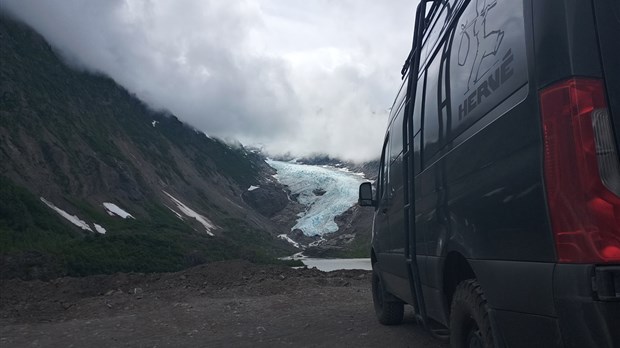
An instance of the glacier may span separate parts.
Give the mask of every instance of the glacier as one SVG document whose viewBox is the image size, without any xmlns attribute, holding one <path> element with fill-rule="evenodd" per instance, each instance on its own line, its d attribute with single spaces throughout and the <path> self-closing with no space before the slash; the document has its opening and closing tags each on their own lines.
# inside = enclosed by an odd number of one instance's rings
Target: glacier
<svg viewBox="0 0 620 348">
<path fill-rule="evenodd" d="M 300 214 L 296 224 L 292 229 L 300 229 L 306 236 L 322 235 L 328 233 L 336 232 L 338 228 L 334 218 L 346 211 L 357 202 L 359 185 L 366 180 L 363 173 L 355 173 L 339 168 L 328 166 L 305 165 L 293 162 L 287 162 L 272 160 L 266 162 L 278 172 L 274 176 L 280 183 L 288 186 L 292 194 L 298 194 L 297 201 L 306 207 L 305 211 Z M 321 195 L 317 195 L 321 190 L 326 191 Z"/>
</svg>

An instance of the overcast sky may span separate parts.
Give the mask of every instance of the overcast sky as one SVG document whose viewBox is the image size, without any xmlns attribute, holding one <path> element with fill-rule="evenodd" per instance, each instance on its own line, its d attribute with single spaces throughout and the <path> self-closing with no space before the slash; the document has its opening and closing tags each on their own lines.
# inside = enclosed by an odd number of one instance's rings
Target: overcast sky
<svg viewBox="0 0 620 348">
<path fill-rule="evenodd" d="M 400 84 L 400 70 L 411 44 L 415 0 L 234 0 L 143 0 L 0 0 L 0 6 L 37 30 L 74 66 L 108 75 L 154 108 L 168 110 L 185 122 L 210 135 L 264 148 L 268 153 L 302 155 L 325 153 L 342 158 L 361 161 L 378 157 L 387 121 L 387 114 Z"/>
</svg>

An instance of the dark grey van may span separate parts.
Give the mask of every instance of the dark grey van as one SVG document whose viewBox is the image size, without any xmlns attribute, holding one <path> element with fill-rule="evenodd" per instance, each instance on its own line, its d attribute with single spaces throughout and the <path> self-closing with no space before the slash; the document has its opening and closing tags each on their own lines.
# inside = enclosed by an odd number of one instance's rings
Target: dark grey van
<svg viewBox="0 0 620 348">
<path fill-rule="evenodd" d="M 374 193 L 369 182 L 360 186 L 360 204 L 375 206 L 371 256 L 373 265 L 373 295 L 377 317 L 382 324 L 398 324 L 403 318 L 403 304 L 413 304 L 417 321 L 436 335 L 449 338 L 453 347 L 620 347 L 620 81 L 620 0 L 422 0 L 417 12 L 412 50 L 402 71 L 404 82 L 393 105 L 382 151 L 380 170 Z"/>
</svg>

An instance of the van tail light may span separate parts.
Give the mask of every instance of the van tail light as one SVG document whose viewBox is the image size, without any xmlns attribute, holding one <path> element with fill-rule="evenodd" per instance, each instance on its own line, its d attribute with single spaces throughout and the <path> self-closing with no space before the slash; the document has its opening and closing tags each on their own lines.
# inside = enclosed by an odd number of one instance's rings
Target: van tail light
<svg viewBox="0 0 620 348">
<path fill-rule="evenodd" d="M 597 79 L 573 78 L 546 88 L 540 92 L 541 115 L 543 124 L 544 142 L 544 176 L 552 228 L 554 235 L 559 263 L 612 263 L 620 261 L 620 166 L 608 109 L 603 82 Z"/>
</svg>

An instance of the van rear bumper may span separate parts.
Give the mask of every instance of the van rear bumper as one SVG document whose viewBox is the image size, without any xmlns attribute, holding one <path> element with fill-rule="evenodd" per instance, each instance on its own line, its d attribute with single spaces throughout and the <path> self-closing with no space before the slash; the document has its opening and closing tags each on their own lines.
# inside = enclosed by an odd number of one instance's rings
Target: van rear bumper
<svg viewBox="0 0 620 348">
<path fill-rule="evenodd" d="M 620 285 L 620 265 L 609 266 L 579 265 L 557 264 L 554 273 L 554 295 L 559 327 L 561 331 L 564 347 L 620 347 Z"/>
<path fill-rule="evenodd" d="M 620 277 L 620 265 L 608 266 L 556 264 L 553 268 L 553 303 L 555 311 L 552 315 L 533 314 L 522 311 L 493 308 L 490 315 L 497 347 L 576 347 L 611 348 L 620 347 Z M 538 287 L 537 282 L 526 281 L 528 287 Z M 504 295 L 510 297 L 517 294 L 505 290 Z M 536 302 L 536 298 L 531 298 L 531 302 Z"/>
</svg>

